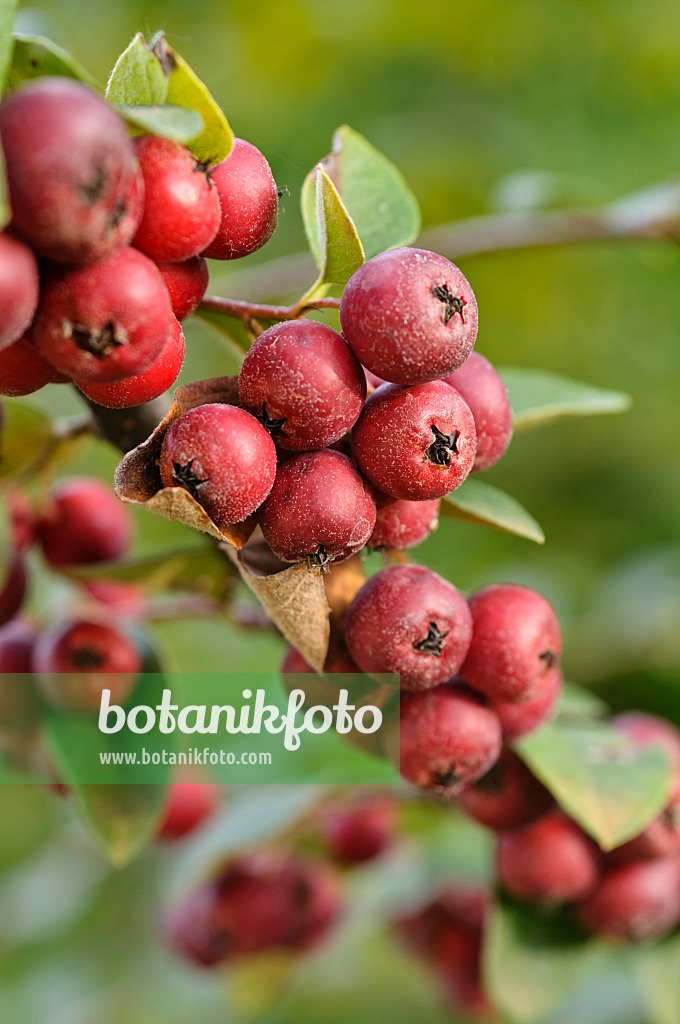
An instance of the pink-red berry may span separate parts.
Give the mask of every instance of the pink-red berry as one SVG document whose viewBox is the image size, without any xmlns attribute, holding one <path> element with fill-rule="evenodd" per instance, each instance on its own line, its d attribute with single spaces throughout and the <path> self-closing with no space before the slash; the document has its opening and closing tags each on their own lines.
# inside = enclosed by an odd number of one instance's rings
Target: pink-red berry
<svg viewBox="0 0 680 1024">
<path fill-rule="evenodd" d="M 397 823 L 397 808 L 394 801 L 383 795 L 370 795 L 352 802 L 329 807 L 320 819 L 321 837 L 326 850 L 333 860 L 343 865 L 354 865 L 371 861 L 385 852 L 395 840 Z"/>
<path fill-rule="evenodd" d="M 171 424 L 164 438 L 160 458 L 160 472 L 165 487 L 181 487 L 188 491 L 205 510 L 216 525 L 221 526 L 242 521 L 258 508 L 270 492 L 276 473 L 276 450 L 271 437 L 260 423 L 246 411 L 230 405 L 214 403 L 200 406 L 186 412 Z"/>
<path fill-rule="evenodd" d="M 326 325 L 313 321 L 298 319 L 273 326 L 257 338 L 246 355 L 239 376 L 239 397 L 241 404 L 267 427 L 278 447 L 285 450 L 306 451 L 324 448 L 337 441 L 354 425 L 362 409 L 366 394 L 366 385 L 362 368 L 341 335 Z"/>
<path fill-rule="evenodd" d="M 49 383 L 62 383 L 68 380 L 46 361 L 37 349 L 29 336 L 26 335 L 0 351 L 0 395 L 11 397 L 19 397 L 34 393 Z"/>
<path fill-rule="evenodd" d="M 0 625 L 7 623 L 17 614 L 22 607 L 28 586 L 28 576 L 25 562 L 21 552 L 17 551 L 11 558 L 3 580 L 0 586 Z"/>
<path fill-rule="evenodd" d="M 410 501 L 394 498 L 377 491 L 375 495 L 377 513 L 375 526 L 366 546 L 370 549 L 405 550 L 422 543 L 438 526 L 439 499 L 428 501 Z"/>
<path fill-rule="evenodd" d="M 444 379 L 459 392 L 471 410 L 475 423 L 477 439 L 477 451 L 472 472 L 482 471 L 491 467 L 503 456 L 511 440 L 513 427 L 513 416 L 506 388 L 501 377 L 489 361 L 473 351 L 460 368 Z"/>
<path fill-rule="evenodd" d="M 366 368 L 383 379 L 400 384 L 417 384 L 445 377 L 460 367 L 472 350 L 477 332 L 477 307 L 473 292 L 464 276 L 456 266 L 438 254 L 414 248 L 396 248 L 373 257 L 354 273 L 344 289 L 340 310 L 342 328 L 349 345 Z"/>
<path fill-rule="evenodd" d="M 129 511 L 116 497 L 112 490 L 101 481 L 91 478 L 68 478 L 58 482 L 51 490 L 47 504 L 37 523 L 36 533 L 44 558 L 51 565 L 57 568 L 106 562 L 122 557 L 128 550 L 132 541 L 132 523 Z"/>
<path fill-rule="evenodd" d="M 402 689 L 419 690 L 434 686 L 448 679 L 456 673 L 466 655 L 472 634 L 472 620 L 466 602 L 456 587 L 431 570 L 423 566 L 413 564 L 388 567 L 371 577 L 357 593 L 348 610 L 345 625 L 345 639 L 351 655 L 362 671 L 371 674 L 398 673 Z"/>
<path fill-rule="evenodd" d="M 473 417 L 467 405 L 457 392 L 442 380 L 409 387 L 393 384 L 383 384 L 368 396 L 362 413 L 352 431 L 352 447 L 353 455 L 363 473 L 383 492 L 394 497 L 409 500 L 433 500 L 451 492 L 461 484 L 471 470 L 476 453 L 476 435 Z"/>
<path fill-rule="evenodd" d="M 496 831 L 508 831 L 528 824 L 543 815 L 554 804 L 551 794 L 531 773 L 521 760 L 510 750 L 504 748 L 498 760 L 486 774 L 475 783 L 462 791 L 458 798 L 458 804 L 464 812 L 481 824 Z"/>
<path fill-rule="evenodd" d="M 175 263 L 161 262 L 157 264 L 170 299 L 173 314 L 180 321 L 191 314 L 195 310 L 205 294 L 209 279 L 209 273 L 206 261 L 202 256 L 196 256 L 190 259 Z"/>
<path fill-rule="evenodd" d="M 306 558 L 310 564 L 325 567 L 332 561 L 342 561 L 362 548 L 370 536 L 375 522 L 375 504 L 371 492 L 348 457 L 334 450 L 325 449 L 297 455 L 279 465 L 273 487 L 259 514 L 260 526 L 267 542 L 278 557 L 287 562 L 296 562 Z"/>
<path fill-rule="evenodd" d="M 509 743 L 536 730 L 553 716 L 557 709 L 562 690 L 562 673 L 557 666 L 548 671 L 538 683 L 531 698 L 521 703 L 514 703 L 502 701 L 494 701 L 492 705 L 500 720 L 503 731 L 504 740 Z"/>
<path fill-rule="evenodd" d="M 162 819 L 157 832 L 157 837 L 162 840 L 171 841 L 183 838 L 198 829 L 213 815 L 219 805 L 219 790 L 216 785 L 203 781 L 177 781 L 169 785 Z"/>
<path fill-rule="evenodd" d="M 203 255 L 212 259 L 225 260 L 243 257 L 257 250 L 269 240 L 276 227 L 278 215 L 278 198 L 277 187 L 266 159 L 256 147 L 241 139 L 236 138 L 231 152 L 226 159 L 211 169 L 211 178 L 219 197 L 221 216 L 216 236 L 204 250 Z"/>
<path fill-rule="evenodd" d="M 550 905 L 573 901 L 587 897 L 596 887 L 599 876 L 598 853 L 594 843 L 563 813 L 556 809 L 523 828 L 501 834 L 498 839 L 497 854 L 497 867 L 500 883 L 510 894 L 519 899 Z"/>
<path fill-rule="evenodd" d="M 29 327 L 37 308 L 39 283 L 37 262 L 30 249 L 9 235 L 2 233 L 0 237 L 0 309 L 2 313 L 0 324 L 0 350 L 10 345 L 22 336 Z"/>
<path fill-rule="evenodd" d="M 643 941 L 658 938 L 680 923 L 680 858 L 671 857 L 631 863 L 607 869 L 593 893 L 582 900 L 577 907 L 577 918 L 586 931 L 620 941 Z"/>
</svg>

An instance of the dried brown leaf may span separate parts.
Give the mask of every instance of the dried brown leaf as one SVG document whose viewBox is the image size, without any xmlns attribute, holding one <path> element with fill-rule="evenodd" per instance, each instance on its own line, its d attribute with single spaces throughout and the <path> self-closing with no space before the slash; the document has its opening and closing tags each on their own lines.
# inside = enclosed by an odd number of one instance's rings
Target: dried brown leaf
<svg viewBox="0 0 680 1024">
<path fill-rule="evenodd" d="M 255 537 L 238 553 L 231 548 L 225 549 L 241 574 L 242 579 L 259 600 L 267 615 L 289 642 L 295 646 L 312 668 L 321 673 L 327 654 L 330 634 L 329 607 L 325 594 L 321 569 L 310 569 L 306 563 L 287 565 L 276 558 L 260 537 Z"/>
<path fill-rule="evenodd" d="M 233 376 L 199 381 L 175 389 L 173 407 L 147 440 L 124 456 L 116 469 L 114 484 L 117 495 L 125 502 L 141 506 L 170 520 L 177 520 L 235 548 L 241 548 L 253 532 L 256 520 L 252 516 L 243 522 L 224 527 L 217 526 L 190 493 L 181 487 L 164 488 L 160 477 L 159 462 L 163 439 L 170 425 L 185 412 L 198 406 L 211 403 L 238 404 L 238 377 Z"/>
</svg>

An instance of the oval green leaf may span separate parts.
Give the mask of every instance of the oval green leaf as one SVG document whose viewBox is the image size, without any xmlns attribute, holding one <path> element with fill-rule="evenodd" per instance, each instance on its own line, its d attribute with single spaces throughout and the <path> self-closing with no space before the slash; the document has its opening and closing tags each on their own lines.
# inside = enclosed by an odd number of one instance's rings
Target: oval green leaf
<svg viewBox="0 0 680 1024">
<path fill-rule="evenodd" d="M 116 104 L 116 109 L 126 121 L 141 132 L 147 132 L 179 143 L 186 144 L 196 137 L 203 129 L 204 124 L 201 115 L 196 111 L 171 104 L 153 105 Z"/>
<path fill-rule="evenodd" d="M 345 284 L 364 261 L 364 251 L 355 226 L 335 186 L 320 164 L 306 180 L 303 189 L 303 205 L 314 209 L 313 250 L 320 269 L 319 277 L 310 294 L 316 294 L 324 285 L 332 283 Z"/>
<path fill-rule="evenodd" d="M 468 479 L 458 488 L 442 500 L 441 511 L 443 516 L 484 525 L 525 538 L 539 544 L 544 544 L 545 536 L 540 526 L 527 510 L 515 499 L 498 488 L 474 479 Z"/>
<path fill-rule="evenodd" d="M 337 190 L 356 228 L 367 259 L 387 249 L 411 243 L 420 231 L 420 215 L 417 202 L 399 170 L 364 138 L 347 126 L 342 126 L 334 134 L 332 151 L 321 163 Z M 310 188 L 306 181 L 303 188 L 302 205 L 303 218 L 312 249 L 317 256 L 320 249 L 315 232 L 314 206 L 310 201 Z"/>
<path fill-rule="evenodd" d="M 628 737 L 605 723 L 593 721 L 558 721 L 515 743 L 515 749 L 531 770 L 551 792 L 562 807 L 604 850 L 610 850 L 637 836 L 667 805 L 672 781 L 672 769 L 668 758 L 663 749 L 651 746 L 643 748 L 633 746 Z"/>
<path fill-rule="evenodd" d="M 26 469 L 33 464 L 43 448 L 53 438 L 53 427 L 50 418 L 43 412 L 23 402 L 3 399 L 4 424 L 0 437 L 0 479 L 5 479 Z"/>
<path fill-rule="evenodd" d="M 71 78 L 82 82 L 101 92 L 101 86 L 69 53 L 46 37 L 18 34 L 15 37 L 14 51 L 7 78 L 8 89 L 15 89 L 25 81 L 46 76 L 58 76 Z"/>
<path fill-rule="evenodd" d="M 610 954 L 604 946 L 584 939 L 565 913 L 543 914 L 534 907 L 522 907 L 506 901 L 494 907 L 486 928 L 484 955 L 484 976 L 485 988 L 495 1006 L 514 1021 L 527 1024 L 544 1019 L 585 982 L 602 971 Z"/>
<path fill-rule="evenodd" d="M 166 75 L 168 86 L 165 100 L 169 103 L 197 111 L 202 117 L 204 124 L 203 130 L 192 140 L 189 148 L 199 160 L 211 164 L 219 163 L 228 156 L 233 146 L 233 133 L 223 112 L 205 85 L 179 54 L 173 50 L 161 34 L 152 39 L 152 49 Z"/>
<path fill-rule="evenodd" d="M 534 426 L 562 417 L 618 413 L 626 411 L 631 405 L 631 398 L 626 393 L 594 387 L 544 370 L 503 367 L 498 369 L 508 391 L 513 413 L 513 424 L 516 429 Z"/>
<path fill-rule="evenodd" d="M 157 105 L 165 102 L 168 91 L 169 79 L 157 57 L 146 43 L 142 34 L 138 33 L 117 60 L 111 73 L 106 88 L 106 97 L 111 103 L 137 105 Z"/>
<path fill-rule="evenodd" d="M 12 30 L 19 0 L 0 0 L 0 95 L 4 93 L 7 73 L 11 58 L 13 45 Z"/>
</svg>

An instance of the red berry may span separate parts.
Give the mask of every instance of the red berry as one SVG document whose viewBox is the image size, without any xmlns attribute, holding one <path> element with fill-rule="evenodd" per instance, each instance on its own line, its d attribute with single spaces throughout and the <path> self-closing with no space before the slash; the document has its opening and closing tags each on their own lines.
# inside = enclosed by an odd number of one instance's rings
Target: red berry
<svg viewBox="0 0 680 1024">
<path fill-rule="evenodd" d="M 20 552 L 16 552 L 11 559 L 0 589 L 0 626 L 10 621 L 19 611 L 24 601 L 28 584 L 27 572 L 23 557 Z"/>
<path fill-rule="evenodd" d="M 31 669 L 31 655 L 38 632 L 33 625 L 16 618 L 0 628 L 0 729 L 23 730 L 34 727 L 39 717 L 39 703 L 33 681 L 29 676 Z"/>
<path fill-rule="evenodd" d="M 502 379 L 489 361 L 474 351 L 460 368 L 444 379 L 459 392 L 471 410 L 475 423 L 477 439 L 477 451 L 472 472 L 476 472 L 488 469 L 498 461 L 506 451 L 512 437 L 513 423 L 512 411 L 506 389 Z"/>
<path fill-rule="evenodd" d="M 52 267 L 45 277 L 37 316 L 32 331 L 33 339 L 42 355 L 58 370 L 80 380 L 89 381 L 112 381 L 135 375 L 147 369 L 160 353 L 167 339 L 172 317 L 168 295 L 159 272 L 154 264 L 137 250 L 128 247 L 90 266 L 74 269 Z"/>
<path fill-rule="evenodd" d="M 214 238 L 220 222 L 220 203 L 206 166 L 199 163 L 188 148 L 171 140 L 145 134 L 134 139 L 133 143 L 143 178 L 145 199 L 142 216 L 131 244 L 153 259 L 165 262 L 174 262 L 186 260 L 199 254 Z"/>
<path fill-rule="evenodd" d="M 110 561 L 122 557 L 129 549 L 132 539 L 132 523 L 129 511 L 115 496 L 112 490 L 99 480 L 90 478 L 68 478 L 57 483 L 52 489 L 48 505 L 37 524 L 37 539 L 45 559 L 52 567 L 64 567 L 93 564 Z"/>
<path fill-rule="evenodd" d="M 547 672 L 537 685 L 531 698 L 519 704 L 495 700 L 492 705 L 500 720 L 503 731 L 504 740 L 509 743 L 534 731 L 551 718 L 557 707 L 562 690 L 562 672 L 556 667 Z"/>
<path fill-rule="evenodd" d="M 473 349 L 477 331 L 477 308 L 474 295 L 465 277 L 456 266 L 440 255 L 419 249 L 397 247 L 370 259 L 351 277 L 344 290 L 340 308 L 342 329 L 349 345 L 367 369 L 385 380 L 400 384 L 417 384 L 442 378 L 459 368 Z"/>
<path fill-rule="evenodd" d="M 594 892 L 580 902 L 577 908 L 577 916 L 582 926 L 589 932 L 624 941 L 643 941 L 660 937 L 680 922 L 680 860 L 676 857 L 627 864 L 606 870 Z"/>
<path fill-rule="evenodd" d="M 559 624 L 553 608 L 542 595 L 526 587 L 510 584 L 495 584 L 480 590 L 470 598 L 469 604 L 473 622 L 472 642 L 460 674 L 467 683 L 485 694 L 493 701 L 523 702 L 533 698 L 541 681 L 558 662 L 562 644 Z"/>
<path fill-rule="evenodd" d="M 361 470 L 380 490 L 393 497 L 416 501 L 436 499 L 452 491 L 462 483 L 472 468 L 476 449 L 476 437 L 472 413 L 457 392 L 441 380 L 412 387 L 390 384 L 382 385 L 368 396 L 362 413 L 352 431 L 352 452 Z"/>
<path fill-rule="evenodd" d="M 457 795 L 461 790 L 486 774 L 499 757 L 501 749 L 501 730 L 497 717 L 480 696 L 460 685 L 448 683 L 419 693 L 402 693 L 400 705 L 399 758 L 401 776 L 420 788 L 433 791 L 446 799 Z"/>
<path fill-rule="evenodd" d="M 143 184 L 125 124 L 113 108 L 88 87 L 68 78 L 40 78 L 24 85 L 7 97 L 0 108 L 0 135 L 6 159 L 13 229 L 43 256 L 59 262 L 84 263 L 101 259 L 130 241 L 142 212 Z"/>
<path fill-rule="evenodd" d="M 563 813 L 555 810 L 521 829 L 501 834 L 498 839 L 497 866 L 499 879 L 504 888 L 515 898 L 547 904 L 555 904 L 583 899 L 597 886 L 599 870 L 597 849 L 590 839 Z"/>
<path fill-rule="evenodd" d="M 171 424 L 164 438 L 160 459 L 160 472 L 165 487 L 184 487 L 203 507 L 217 526 L 243 521 L 260 506 L 270 491 L 276 474 L 276 453 L 273 441 L 262 425 L 246 411 L 229 405 L 216 403 L 199 406 L 186 412 Z"/>
<path fill-rule="evenodd" d="M 142 668 L 142 660 L 138 650 L 121 630 L 97 622 L 76 619 L 52 626 L 39 636 L 33 652 L 32 669 L 39 677 L 39 685 L 46 698 L 55 705 L 72 710 L 98 710 L 100 705 L 102 689 L 111 689 L 111 703 L 123 704 L 131 692 L 136 677 Z"/>
<path fill-rule="evenodd" d="M 0 310 L 2 310 L 2 320 L 0 324 L 0 349 L 3 349 L 21 337 L 30 325 L 37 307 L 39 283 L 37 261 L 29 248 L 7 234 L 0 234 Z"/>
<path fill-rule="evenodd" d="M 33 625 L 20 619 L 17 619 L 0 627 L 0 675 L 8 673 L 18 673 L 22 674 L 31 672 L 31 655 L 38 633 Z"/>
<path fill-rule="evenodd" d="M 148 618 L 150 611 L 149 600 L 142 589 L 135 584 L 115 580 L 99 579 L 81 580 L 82 589 L 99 605 L 104 605 L 112 616 L 137 620 Z"/>
<path fill-rule="evenodd" d="M 331 807 L 321 816 L 320 827 L 323 842 L 330 857 L 338 863 L 349 865 L 364 863 L 374 859 L 386 851 L 394 842 L 397 820 L 395 801 L 379 795 L 372 795 L 348 804 Z"/>
<path fill-rule="evenodd" d="M 324 448 L 343 437 L 359 417 L 366 395 L 366 384 L 362 369 L 341 335 L 321 323 L 300 319 L 275 325 L 258 337 L 246 355 L 239 376 L 239 397 L 241 404 L 268 428 L 278 447 L 285 450 L 304 451 Z"/>
<path fill-rule="evenodd" d="M 178 320 L 182 320 L 194 311 L 205 294 L 209 279 L 209 273 L 206 261 L 201 255 L 178 263 L 157 263 L 170 299 L 173 314 Z"/>
<path fill-rule="evenodd" d="M 204 256 L 220 260 L 240 258 L 254 252 L 267 242 L 276 228 L 278 213 L 278 200 L 277 187 L 268 164 L 261 152 L 249 142 L 236 138 L 230 155 L 211 170 L 210 174 L 218 195 L 221 209 L 221 220 L 216 236 L 203 252 Z"/>
<path fill-rule="evenodd" d="M 0 395 L 11 397 L 21 397 L 35 392 L 49 383 L 61 383 L 65 379 L 43 357 L 27 335 L 0 351 Z"/>
<path fill-rule="evenodd" d="M 345 626 L 345 639 L 351 655 L 361 670 L 369 674 L 398 673 L 402 689 L 419 690 L 434 686 L 448 679 L 457 672 L 466 654 L 471 638 L 472 620 L 465 600 L 453 585 L 426 567 L 413 564 L 385 568 L 370 578 L 358 592 L 348 609 Z"/>
<path fill-rule="evenodd" d="M 508 831 L 528 824 L 544 814 L 553 803 L 552 795 L 531 773 L 521 760 L 510 750 L 504 748 L 498 760 L 487 773 L 474 784 L 464 789 L 458 797 L 458 803 L 465 813 L 481 824 L 496 831 Z"/>
<path fill-rule="evenodd" d="M 183 364 L 185 353 L 185 338 L 178 320 L 173 315 L 168 336 L 165 345 L 160 353 L 147 369 L 134 376 L 111 382 L 99 382 L 75 381 L 81 392 L 96 403 L 104 407 L 117 409 L 133 407 L 151 401 L 163 394 L 176 382 Z"/>
<path fill-rule="evenodd" d="M 375 505 L 372 495 L 349 458 L 334 450 L 325 449 L 296 455 L 279 466 L 272 489 L 259 514 L 259 522 L 266 541 L 278 557 L 287 562 L 297 562 L 307 557 L 310 565 L 327 566 L 330 561 L 342 561 L 362 548 L 368 539 L 375 523 Z"/>
<path fill-rule="evenodd" d="M 219 805 L 219 789 L 213 784 L 202 781 L 177 781 L 169 786 L 162 820 L 157 833 L 158 839 L 171 841 L 185 837 L 200 827 L 216 810 Z"/>
<path fill-rule="evenodd" d="M 32 502 L 23 491 L 14 490 L 7 493 L 7 499 L 10 516 L 12 540 L 17 549 L 24 550 L 32 546 L 35 541 L 37 524 L 37 516 Z"/>
<path fill-rule="evenodd" d="M 409 501 L 393 498 L 380 492 L 375 492 L 377 513 L 375 527 L 366 545 L 370 549 L 405 550 L 423 542 L 438 526 L 439 499 L 428 501 Z"/>
</svg>

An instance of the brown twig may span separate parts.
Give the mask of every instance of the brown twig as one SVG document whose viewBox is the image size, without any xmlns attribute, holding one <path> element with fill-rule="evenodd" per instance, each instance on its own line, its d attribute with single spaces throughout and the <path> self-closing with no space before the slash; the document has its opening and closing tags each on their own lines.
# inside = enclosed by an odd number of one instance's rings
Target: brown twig
<svg viewBox="0 0 680 1024">
<path fill-rule="evenodd" d="M 288 306 L 263 304 L 212 296 L 207 296 L 199 304 L 199 310 L 220 314 L 244 321 L 247 325 L 254 320 L 273 320 L 277 321 L 297 319 L 306 313 L 318 310 L 339 308 L 340 299 L 329 297 L 311 301 L 303 304 L 297 303 Z"/>
</svg>

